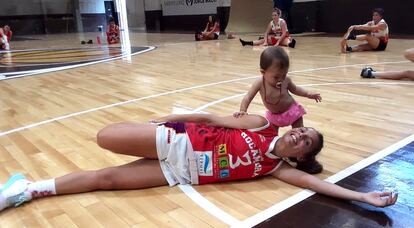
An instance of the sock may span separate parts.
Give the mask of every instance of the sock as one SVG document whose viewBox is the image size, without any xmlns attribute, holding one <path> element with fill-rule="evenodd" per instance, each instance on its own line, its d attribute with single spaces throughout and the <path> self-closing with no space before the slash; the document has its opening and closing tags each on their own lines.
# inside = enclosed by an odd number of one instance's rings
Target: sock
<svg viewBox="0 0 414 228">
<path fill-rule="evenodd" d="M 292 40 L 288 45 L 288 47 L 295 48 L 296 41 L 297 40 L 293 39 Z"/>
<path fill-rule="evenodd" d="M 29 188 L 26 190 L 30 193 L 31 193 L 32 198 L 37 198 L 46 196 L 51 195 L 56 195 L 56 192 L 55 179 L 51 179 L 47 180 L 39 181 L 32 183 L 30 183 L 27 188 Z"/>
<path fill-rule="evenodd" d="M 346 39 L 349 40 L 356 40 L 356 35 L 352 32 L 351 32 Z"/>
<path fill-rule="evenodd" d="M 254 46 L 253 45 L 253 41 L 245 41 L 241 39 L 239 39 L 239 40 L 243 46 L 248 45 Z"/>
<path fill-rule="evenodd" d="M 352 50 L 353 52 L 352 47 L 346 46 L 346 51 L 348 52 L 352 52 Z"/>
<path fill-rule="evenodd" d="M 372 71 L 370 71 L 369 76 L 372 78 L 376 78 L 376 72 Z"/>
<path fill-rule="evenodd" d="M 7 207 L 8 207 L 7 203 L 3 195 L 1 193 L 0 195 L 0 211 L 1 211 Z"/>
</svg>

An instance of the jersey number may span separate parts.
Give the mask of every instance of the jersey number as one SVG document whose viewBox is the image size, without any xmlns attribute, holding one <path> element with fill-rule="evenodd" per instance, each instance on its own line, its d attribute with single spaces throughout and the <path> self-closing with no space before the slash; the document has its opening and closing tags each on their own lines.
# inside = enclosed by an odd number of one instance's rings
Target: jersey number
<svg viewBox="0 0 414 228">
<path fill-rule="evenodd" d="M 240 164 L 244 166 L 247 166 L 251 164 L 252 162 L 251 163 L 251 158 L 249 156 L 249 151 L 248 151 L 242 156 L 247 160 L 245 161 L 244 161 L 239 157 L 238 156 L 235 163 L 233 163 L 233 156 L 230 154 L 229 153 L 230 166 L 233 170 L 234 169 L 240 165 Z"/>
</svg>

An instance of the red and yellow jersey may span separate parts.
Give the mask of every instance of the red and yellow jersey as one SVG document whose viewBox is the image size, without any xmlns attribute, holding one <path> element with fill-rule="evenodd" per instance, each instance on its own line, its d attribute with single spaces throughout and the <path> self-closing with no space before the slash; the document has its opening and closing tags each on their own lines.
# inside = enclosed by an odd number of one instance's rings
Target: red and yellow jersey
<svg viewBox="0 0 414 228">
<path fill-rule="evenodd" d="M 196 164 L 198 178 L 191 178 L 198 180 L 198 184 L 246 179 L 250 179 L 269 174 L 275 170 L 282 163 L 282 159 L 272 154 L 272 152 L 278 139 L 277 132 L 269 123 L 265 126 L 260 128 L 247 130 L 237 129 L 232 129 L 210 126 L 202 124 L 186 123 L 185 128 L 188 136 L 191 142 L 193 151 L 188 152 L 194 154 Z"/>
</svg>

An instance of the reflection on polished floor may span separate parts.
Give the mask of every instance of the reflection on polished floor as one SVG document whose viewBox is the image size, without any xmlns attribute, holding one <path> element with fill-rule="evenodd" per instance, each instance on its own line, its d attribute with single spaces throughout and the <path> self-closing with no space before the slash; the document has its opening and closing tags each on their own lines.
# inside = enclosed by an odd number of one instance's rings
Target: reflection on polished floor
<svg viewBox="0 0 414 228">
<path fill-rule="evenodd" d="M 133 157 L 113 154 L 98 147 L 95 142 L 95 134 L 107 124 L 122 121 L 135 121 L 142 122 L 174 112 L 195 110 L 223 115 L 230 115 L 237 110 L 244 94 L 259 74 L 259 56 L 264 47 L 242 47 L 237 39 L 200 42 L 194 42 L 191 34 L 130 33 L 132 47 L 156 46 L 156 50 L 132 56 L 130 60 L 118 59 L 101 63 L 39 74 L 35 77 L 24 77 L 0 81 L 0 183 L 4 183 L 11 174 L 19 172 L 34 180 L 45 179 L 84 169 L 89 170 L 118 165 L 137 160 Z M 339 54 L 338 38 L 305 36 L 295 38 L 298 44 L 295 49 L 286 49 L 291 59 L 290 75 L 297 85 L 301 85 L 322 95 L 323 101 L 319 103 L 300 97 L 295 97 L 306 109 L 308 113 L 304 118 L 305 125 L 317 128 L 325 135 L 326 145 L 318 158 L 324 166 L 324 172 L 316 176 L 324 179 L 393 144 L 414 133 L 414 81 L 363 80 L 358 76 L 363 66 L 371 66 L 378 71 L 405 69 L 414 69 L 414 65 L 403 58 L 403 50 L 414 46 L 414 40 L 391 40 L 385 52 Z M 160 187 L 144 190 L 98 192 L 47 198 L 28 203 L 19 208 L 3 211 L 0 215 L 1 227 L 59 227 L 64 225 L 76 227 L 159 227 L 163 226 L 182 227 L 229 227 L 221 213 L 212 215 L 190 198 L 178 187 Z M 237 221 L 243 221 L 303 190 L 266 176 L 260 180 L 198 186 L 193 186 L 198 193 Z M 26 42 L 12 42 L 14 50 L 49 48 L 82 48 L 77 35 L 50 35 Z M 338 208 L 357 214 L 375 214 L 374 219 L 365 218 L 368 224 L 382 224 L 382 215 L 378 216 L 368 208 L 348 202 L 339 202 L 340 206 L 323 206 Z M 263 114 L 265 110 L 258 96 L 249 107 L 250 113 Z M 393 210 L 409 209 L 403 201 L 388 209 L 387 216 L 397 215 Z M 319 205 L 337 205 L 339 201 L 323 198 Z M 338 227 L 347 223 L 339 217 Z M 57 62 L 64 58 L 64 52 L 60 52 Z M 401 184 L 400 180 L 395 180 L 396 187 Z M 254 39 L 253 35 L 243 37 L 247 39 Z M 96 33 L 83 36 L 96 37 Z M 91 45 L 99 50 L 103 46 Z M 38 63 L 42 58 L 32 58 Z M 358 188 L 358 181 L 354 181 L 354 185 Z"/>
<path fill-rule="evenodd" d="M 355 202 L 351 203 L 334 199 L 321 195 L 315 195 L 288 209 L 255 227 L 274 227 L 278 226 L 285 227 L 342 227 L 346 226 L 351 227 L 412 227 L 414 224 L 414 217 L 412 213 L 414 197 L 412 193 L 412 188 L 414 184 L 414 178 L 412 174 L 414 173 L 414 140 L 412 142 L 373 164 L 353 174 L 338 182 L 339 185 L 350 189 L 367 192 L 376 189 L 390 191 L 398 191 L 399 196 L 397 204 L 391 207 L 381 208 L 377 208 L 366 204 Z"/>
</svg>

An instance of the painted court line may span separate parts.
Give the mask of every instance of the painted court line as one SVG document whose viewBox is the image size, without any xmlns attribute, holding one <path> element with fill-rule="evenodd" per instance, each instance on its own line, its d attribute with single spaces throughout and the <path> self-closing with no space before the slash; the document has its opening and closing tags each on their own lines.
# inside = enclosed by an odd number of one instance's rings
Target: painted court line
<svg viewBox="0 0 414 228">
<path fill-rule="evenodd" d="M 413 141 L 414 141 L 414 134 L 413 134 L 392 145 L 349 167 L 324 180 L 331 183 L 335 183 L 345 178 L 379 160 L 401 148 Z M 304 190 L 300 192 L 277 204 L 243 221 L 243 226 L 250 227 L 254 226 L 277 214 L 303 200 L 315 194 L 316 193 L 309 190 Z"/>
<path fill-rule="evenodd" d="M 100 60 L 98 61 L 85 63 L 81 64 L 67 66 L 48 68 L 49 69 L 36 70 L 22 71 L 16 73 L 22 73 L 24 74 L 20 75 L 14 76 L 4 77 L 0 77 L 0 81 L 3 80 L 25 77 L 33 75 L 37 75 L 39 74 L 52 72 L 70 69 L 80 67 L 96 64 L 110 61 L 120 59 L 125 57 L 125 55 L 121 55 L 119 56 L 107 59 Z M 144 50 L 131 54 L 131 56 L 147 52 L 155 49 L 155 47 L 151 46 L 145 46 L 143 47 L 148 47 L 148 49 Z M 16 72 L 13 72 L 9 73 L 2 73 L 1 75 L 5 76 L 7 75 L 11 75 L 15 74 Z"/>
<path fill-rule="evenodd" d="M 240 227 L 241 223 L 241 221 L 235 218 L 229 214 L 212 203 L 207 199 L 199 193 L 190 185 L 178 185 L 179 188 L 190 198 L 198 205 L 206 211 L 228 225 L 233 226 Z"/>
</svg>

